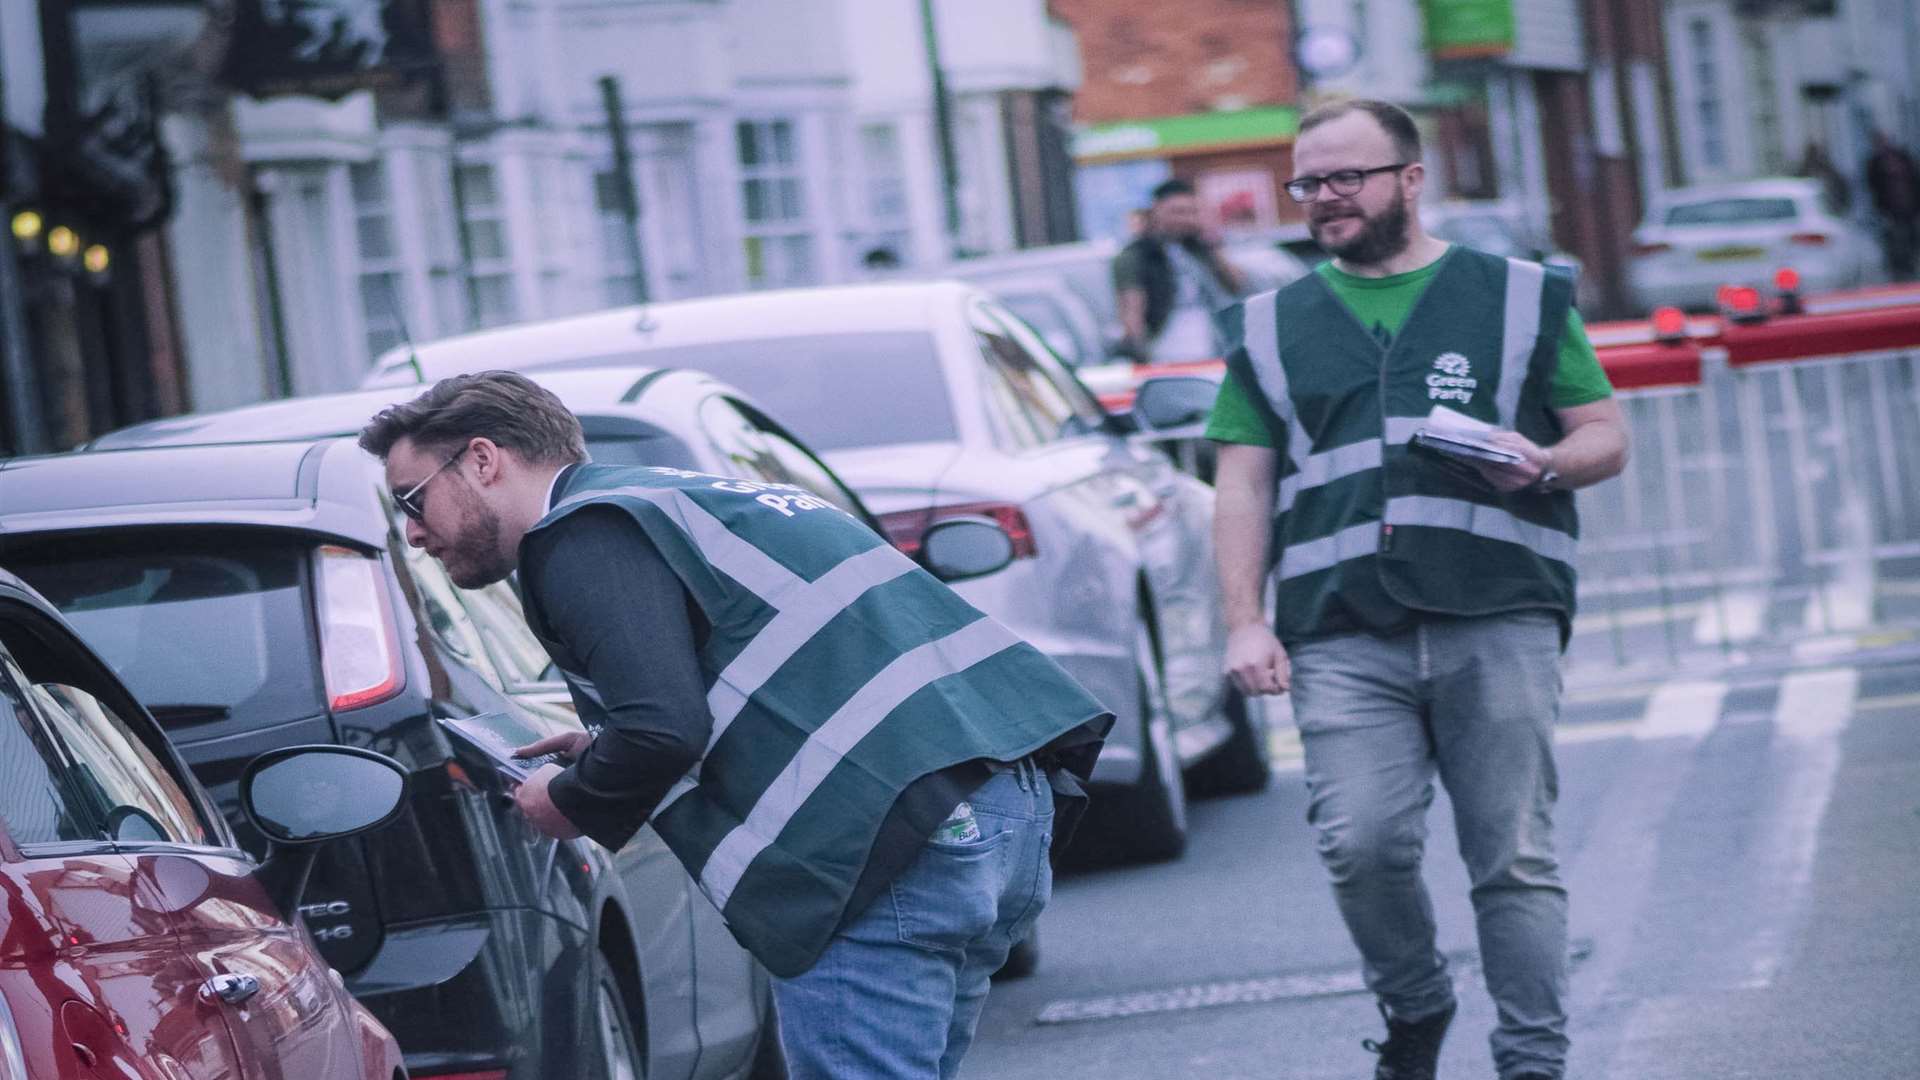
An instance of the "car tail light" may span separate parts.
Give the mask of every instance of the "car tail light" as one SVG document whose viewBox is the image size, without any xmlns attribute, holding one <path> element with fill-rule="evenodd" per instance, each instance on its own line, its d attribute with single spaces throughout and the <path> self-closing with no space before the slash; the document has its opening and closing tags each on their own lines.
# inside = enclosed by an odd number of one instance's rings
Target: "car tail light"
<svg viewBox="0 0 1920 1080">
<path fill-rule="evenodd" d="M 1651 314 L 1655 338 L 1662 342 L 1672 343 L 1684 340 L 1687 335 L 1687 322 L 1685 314 L 1680 308 L 1668 306 L 1658 308 Z"/>
<path fill-rule="evenodd" d="M 1666 253 L 1672 250 L 1671 245 L 1666 243 L 1634 243 L 1629 251 L 1633 257 L 1642 258 Z"/>
<path fill-rule="evenodd" d="M 319 608 L 323 671 L 331 708 L 336 711 L 358 708 L 393 697 L 403 685 L 398 640 L 393 616 L 376 560 L 346 548 L 331 545 L 318 548 Z"/>
<path fill-rule="evenodd" d="M 1788 237 L 1789 242 L 1797 245 L 1808 246 L 1824 246 L 1831 242 L 1831 238 L 1828 234 L 1813 232 L 1794 233 Z"/>
<path fill-rule="evenodd" d="M 879 522 L 884 534 L 895 547 L 911 556 L 918 556 L 922 537 L 927 529 L 937 521 L 956 517 L 971 516 L 986 517 L 996 522 L 1011 540 L 1014 559 L 1037 556 L 1037 548 L 1030 523 L 1018 505 L 1010 503 L 980 502 L 898 511 L 879 515 Z"/>
</svg>

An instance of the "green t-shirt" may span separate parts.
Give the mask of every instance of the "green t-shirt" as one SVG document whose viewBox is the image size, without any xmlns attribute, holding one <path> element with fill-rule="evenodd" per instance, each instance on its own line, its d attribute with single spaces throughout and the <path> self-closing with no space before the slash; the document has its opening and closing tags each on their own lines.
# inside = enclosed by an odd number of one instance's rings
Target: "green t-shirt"
<svg viewBox="0 0 1920 1080">
<path fill-rule="evenodd" d="M 1420 269 L 1383 278 L 1360 278 L 1337 269 L 1330 260 L 1315 268 L 1361 323 L 1386 345 L 1391 342 L 1445 258 Z M 1553 408 L 1570 408 L 1611 397 L 1612 389 L 1577 312 L 1569 308 L 1566 328 L 1561 338 L 1550 401 Z M 1252 403 L 1234 378 L 1225 378 L 1206 429 L 1206 437 L 1219 442 L 1272 446 L 1271 436 Z"/>
</svg>

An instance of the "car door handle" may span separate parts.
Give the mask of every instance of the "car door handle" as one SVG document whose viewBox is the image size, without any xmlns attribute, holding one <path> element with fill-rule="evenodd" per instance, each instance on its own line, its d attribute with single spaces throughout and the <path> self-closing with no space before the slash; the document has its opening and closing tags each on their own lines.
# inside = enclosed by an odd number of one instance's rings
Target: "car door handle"
<svg viewBox="0 0 1920 1080">
<path fill-rule="evenodd" d="M 216 999 L 228 1005 L 241 1005 L 260 990 L 259 980 L 251 975 L 235 974 L 220 974 L 209 979 L 200 986 L 200 995 L 203 1000 L 210 1002 Z"/>
</svg>

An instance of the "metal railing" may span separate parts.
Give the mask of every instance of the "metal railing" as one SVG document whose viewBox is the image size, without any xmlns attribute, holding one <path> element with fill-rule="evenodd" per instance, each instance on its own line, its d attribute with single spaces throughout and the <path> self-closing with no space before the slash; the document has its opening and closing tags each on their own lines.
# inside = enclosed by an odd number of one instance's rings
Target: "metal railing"
<svg viewBox="0 0 1920 1080">
<path fill-rule="evenodd" d="M 1771 327 L 1762 348 L 1738 327 L 1711 328 L 1705 340 L 1667 346 L 1697 354 L 1697 381 L 1624 389 L 1618 394 L 1631 424 L 1634 455 L 1621 478 L 1581 492 L 1580 614 L 1569 658 L 1570 671 L 1617 676 L 1622 669 L 1656 670 L 1750 658 L 1757 650 L 1802 648 L 1843 635 L 1860 635 L 1920 624 L 1920 519 L 1920 347 L 1847 351 L 1863 339 L 1811 316 Z M 1910 324 L 1920 339 L 1920 306 L 1886 316 Z"/>
</svg>

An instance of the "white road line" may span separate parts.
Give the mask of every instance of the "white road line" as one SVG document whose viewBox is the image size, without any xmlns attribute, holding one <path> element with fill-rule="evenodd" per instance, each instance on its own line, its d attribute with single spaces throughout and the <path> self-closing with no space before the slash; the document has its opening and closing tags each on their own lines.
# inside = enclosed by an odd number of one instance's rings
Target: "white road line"
<svg viewBox="0 0 1920 1080">
<path fill-rule="evenodd" d="M 1749 642 L 1758 638 L 1765 627 L 1766 616 L 1771 604 L 1770 589 L 1759 587 L 1734 589 L 1723 594 L 1717 599 L 1709 599 L 1700 605 L 1700 615 L 1693 627 L 1693 640 L 1696 645 L 1708 646 Z"/>
<path fill-rule="evenodd" d="M 1820 828 L 1830 799 L 1841 758 L 1841 736 L 1855 711 L 1860 674 L 1853 668 L 1796 671 L 1783 678 L 1774 714 L 1774 760 L 1784 773 L 1768 817 L 1754 833 L 1762 839 L 1753 852 L 1754 863 L 1762 869 L 1762 881 L 1774 898 L 1752 931 L 1747 952 L 1751 959 L 1744 988 L 1769 987 L 1785 963 L 1805 914 L 1806 901 L 1817 855 Z"/>
<path fill-rule="evenodd" d="M 1809 597 L 1803 615 L 1803 628 L 1808 633 L 1831 633 L 1858 630 L 1871 626 L 1875 604 L 1875 586 L 1871 563 L 1848 563 L 1841 568 L 1837 579 L 1820 585 Z"/>
<path fill-rule="evenodd" d="M 1643 739 L 1683 738 L 1698 741 L 1711 732 L 1718 722 L 1728 687 L 1726 682 L 1715 680 L 1669 682 L 1660 686 L 1649 699 L 1634 736 Z"/>
</svg>

